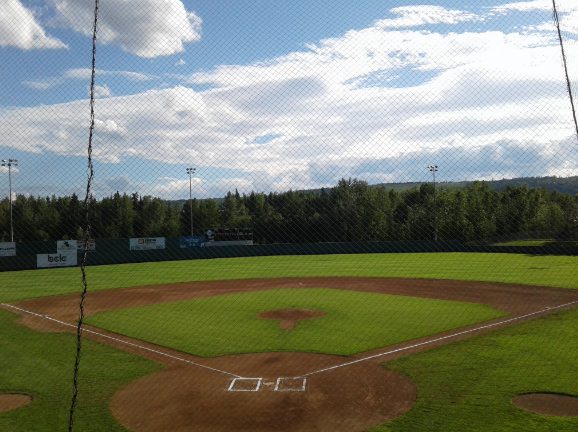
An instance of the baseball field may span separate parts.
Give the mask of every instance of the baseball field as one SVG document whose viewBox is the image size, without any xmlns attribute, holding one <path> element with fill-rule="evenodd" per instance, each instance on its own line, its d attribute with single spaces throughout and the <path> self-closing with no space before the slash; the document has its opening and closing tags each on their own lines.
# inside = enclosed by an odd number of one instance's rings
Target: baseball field
<svg viewBox="0 0 578 432">
<path fill-rule="evenodd" d="M 439 253 L 253 257 L 89 267 L 88 276 L 87 322 L 80 373 L 80 396 L 76 420 L 76 430 L 89 431 L 441 431 L 574 431 L 578 429 L 578 257 L 538 255 Z M 75 349 L 74 326 L 78 316 L 80 272 L 75 268 L 0 273 L 0 431 L 51 431 L 64 429 L 67 423 Z"/>
</svg>

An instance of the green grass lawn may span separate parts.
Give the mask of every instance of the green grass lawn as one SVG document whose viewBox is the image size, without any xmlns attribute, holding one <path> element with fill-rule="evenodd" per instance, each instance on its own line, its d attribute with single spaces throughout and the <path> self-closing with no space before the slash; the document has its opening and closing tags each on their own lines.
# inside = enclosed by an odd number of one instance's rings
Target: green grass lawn
<svg viewBox="0 0 578 432">
<path fill-rule="evenodd" d="M 468 303 L 330 289 L 278 289 L 256 292 L 223 295 L 200 299 L 104 312 L 89 317 L 88 323 L 119 333 L 193 354 L 208 357 L 231 354 L 274 351 L 307 352 L 348 355 L 390 345 L 505 315 L 489 306 Z M 325 316 L 301 321 L 291 331 L 280 329 L 279 321 L 258 318 L 259 312 L 287 309 L 310 309 L 326 312 Z"/>
<path fill-rule="evenodd" d="M 532 392 L 554 392 L 578 396 L 578 310 L 572 310 L 518 325 L 434 350 L 394 361 L 386 366 L 410 376 L 418 386 L 418 402 L 406 416 L 373 431 L 406 432 L 422 431 L 433 432 L 573 432 L 578 431 L 578 417 L 556 417 L 534 414 L 516 408 L 510 401 L 517 394 Z"/>
<path fill-rule="evenodd" d="M 568 256 L 537 256 L 512 254 L 456 253 L 431 253 L 409 254 L 378 254 L 258 257 L 145 263 L 91 267 L 87 270 L 90 291 L 142 285 L 209 280 L 311 276 L 405 277 L 487 281 L 574 288 L 578 288 L 578 257 Z M 0 303 L 35 297 L 55 295 L 80 291 L 80 273 L 78 268 L 39 270 L 0 273 Z"/>
<path fill-rule="evenodd" d="M 387 365 L 408 375 L 418 384 L 419 398 L 415 407 L 405 416 L 376 430 L 396 432 L 519 432 L 568 432 L 578 430 L 578 418 L 560 418 L 535 415 L 517 409 L 509 402 L 514 394 L 535 391 L 559 392 L 578 395 L 578 311 L 574 310 L 515 326 L 400 360 Z M 578 257 L 493 254 L 440 253 L 436 254 L 383 254 L 261 257 L 133 264 L 88 268 L 89 290 L 204 280 L 314 276 L 405 277 L 470 280 L 551 286 L 578 289 Z M 71 386 L 71 369 L 74 353 L 73 336 L 65 334 L 41 334 L 15 324 L 13 314 L 0 310 L 0 392 L 25 392 L 35 397 L 32 405 L 0 415 L 0 431 L 51 431 L 65 429 Z M 158 364 L 85 340 L 81 377 L 81 394 L 77 431 L 121 431 L 108 410 L 111 395 L 128 382 L 159 369 Z M 0 273 L 0 302 L 75 292 L 80 292 L 80 274 L 77 268 Z M 329 316 L 301 322 L 292 332 L 307 331 L 308 325 L 321 325 Z M 280 332 L 275 321 L 262 320 L 268 325 L 266 332 Z M 189 335 L 194 336 L 195 328 L 189 326 Z"/>
<path fill-rule="evenodd" d="M 15 323 L 16 315 L 0 309 L 0 393 L 10 393 L 19 392 L 31 395 L 34 401 L 29 405 L 13 411 L 0 413 L 0 431 L 13 432 L 49 432 L 66 430 L 72 386 L 72 367 L 74 363 L 75 345 L 75 336 L 68 334 L 53 334 L 39 333 Z M 83 431 L 125 431 L 115 421 L 108 408 L 109 401 L 115 391 L 139 377 L 160 369 L 159 365 L 144 359 L 89 341 L 84 341 L 81 364 L 79 401 L 74 430 Z"/>
</svg>

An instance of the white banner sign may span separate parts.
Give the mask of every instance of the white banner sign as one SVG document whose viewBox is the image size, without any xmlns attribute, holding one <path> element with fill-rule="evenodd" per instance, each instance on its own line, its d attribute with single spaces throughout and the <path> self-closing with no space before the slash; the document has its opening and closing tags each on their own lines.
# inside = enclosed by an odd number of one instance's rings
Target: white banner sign
<svg viewBox="0 0 578 432">
<path fill-rule="evenodd" d="M 0 256 L 16 256 L 16 243 L 14 242 L 0 242 Z"/>
<path fill-rule="evenodd" d="M 73 266 L 77 266 L 77 252 L 75 249 L 74 251 L 58 252 L 54 254 L 37 254 L 37 268 L 64 267 Z"/>
<path fill-rule="evenodd" d="M 57 242 L 57 252 L 61 252 L 76 251 L 78 250 L 77 240 L 60 240 L 58 241 Z"/>
<path fill-rule="evenodd" d="M 155 238 L 129 238 L 129 246 L 131 251 L 150 250 L 161 249 L 165 249 L 165 237 L 159 237 Z"/>
</svg>

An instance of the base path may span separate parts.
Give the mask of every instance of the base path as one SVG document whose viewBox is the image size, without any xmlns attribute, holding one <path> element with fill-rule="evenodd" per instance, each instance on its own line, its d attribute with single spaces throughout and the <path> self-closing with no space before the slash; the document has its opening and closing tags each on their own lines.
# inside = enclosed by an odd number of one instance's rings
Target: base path
<svg viewBox="0 0 578 432">
<path fill-rule="evenodd" d="M 349 357 L 302 353 L 268 353 L 208 358 L 201 358 L 90 327 L 101 334 L 84 333 L 88 337 L 165 364 L 163 370 L 135 381 L 116 393 L 111 403 L 111 410 L 120 423 L 135 431 L 200 431 L 215 432 L 236 430 L 243 431 L 362 431 L 402 415 L 410 409 L 417 397 L 416 387 L 408 378 L 382 367 L 384 361 L 453 342 L 458 339 L 517 323 L 523 320 L 500 323 L 498 318 L 495 326 L 478 329 L 480 324 L 463 328 L 456 331 L 470 330 L 456 337 L 451 336 L 456 330 Z M 509 313 L 508 319 L 530 315 L 528 319 L 544 315 L 564 304 L 578 305 L 578 291 L 539 287 L 459 281 L 362 278 L 291 278 L 200 282 L 90 292 L 86 305 L 86 315 L 104 311 L 234 293 L 277 288 L 333 288 L 486 304 Z M 22 313 L 21 323 L 42 331 L 73 331 L 61 322 L 74 323 L 77 317 L 78 295 L 43 298 L 14 303 L 18 308 L 38 314 Z M 301 377 L 320 370 L 328 371 L 308 376 L 306 391 L 274 392 L 277 377 Z M 232 375 L 260 379 L 260 391 L 227 391 Z M 346 367 L 333 367 L 350 362 Z M 383 354 L 395 350 L 395 354 Z"/>
</svg>

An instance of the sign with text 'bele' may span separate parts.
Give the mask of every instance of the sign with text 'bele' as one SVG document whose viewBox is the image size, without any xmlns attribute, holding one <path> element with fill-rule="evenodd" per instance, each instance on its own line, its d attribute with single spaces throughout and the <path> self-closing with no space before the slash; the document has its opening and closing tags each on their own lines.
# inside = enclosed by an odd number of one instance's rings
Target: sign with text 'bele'
<svg viewBox="0 0 578 432">
<path fill-rule="evenodd" d="M 14 242 L 0 242 L 0 257 L 3 256 L 16 256 L 16 243 Z"/>
<path fill-rule="evenodd" d="M 151 237 L 147 238 L 129 238 L 129 247 L 131 251 L 150 250 L 161 249 L 165 249 L 165 237 Z"/>
<path fill-rule="evenodd" d="M 73 251 L 67 251 L 59 252 L 52 254 L 37 254 L 37 268 L 67 267 L 77 265 L 77 251 L 75 250 Z"/>
</svg>

